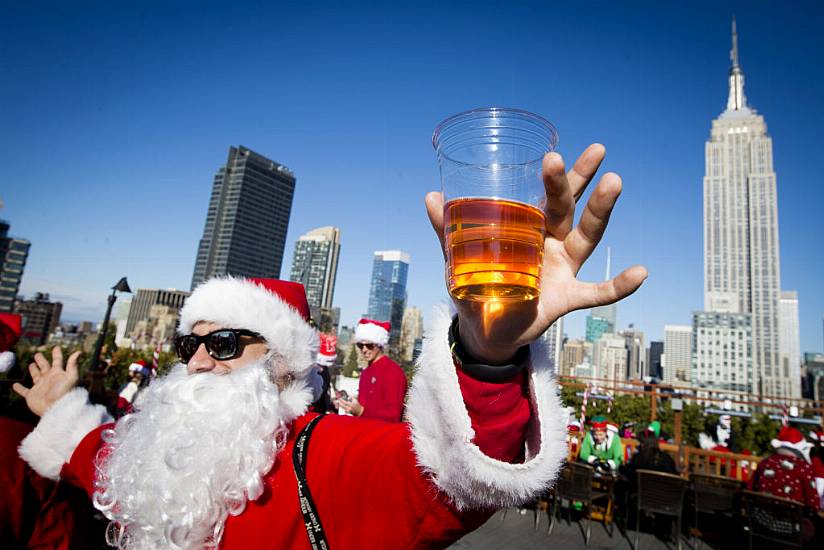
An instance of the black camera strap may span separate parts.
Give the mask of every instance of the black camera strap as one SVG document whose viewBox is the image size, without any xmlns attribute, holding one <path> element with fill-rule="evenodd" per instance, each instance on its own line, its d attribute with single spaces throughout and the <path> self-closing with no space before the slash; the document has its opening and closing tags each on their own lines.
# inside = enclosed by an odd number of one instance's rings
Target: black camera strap
<svg viewBox="0 0 824 550">
<path fill-rule="evenodd" d="M 309 439 L 316 425 L 325 416 L 321 414 L 310 421 L 300 433 L 294 446 L 292 456 L 294 469 L 297 480 L 299 502 L 310 545 L 313 550 L 329 550 L 329 544 L 322 526 L 318 512 L 310 491 L 306 478 L 305 471 L 307 460 Z"/>
</svg>

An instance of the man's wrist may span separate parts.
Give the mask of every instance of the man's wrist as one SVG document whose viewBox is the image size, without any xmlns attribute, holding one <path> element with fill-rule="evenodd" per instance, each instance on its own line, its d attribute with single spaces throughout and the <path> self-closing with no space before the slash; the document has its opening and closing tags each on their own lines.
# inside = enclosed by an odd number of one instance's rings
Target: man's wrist
<svg viewBox="0 0 824 550">
<path fill-rule="evenodd" d="M 460 325 L 458 316 L 455 316 L 449 328 L 448 335 L 449 346 L 455 363 L 464 372 L 473 378 L 481 381 L 493 383 L 502 383 L 513 379 L 522 369 L 526 363 L 529 356 L 529 346 L 522 346 L 513 353 L 509 362 L 491 364 L 486 361 L 478 359 L 467 351 L 462 342 L 459 332 Z"/>
<path fill-rule="evenodd" d="M 458 339 L 466 353 L 479 362 L 491 365 L 503 365 L 512 363 L 520 348 L 519 346 L 483 346 L 476 340 L 473 333 L 460 324 L 457 315 L 453 320 L 452 327 L 457 326 L 454 336 Z"/>
</svg>

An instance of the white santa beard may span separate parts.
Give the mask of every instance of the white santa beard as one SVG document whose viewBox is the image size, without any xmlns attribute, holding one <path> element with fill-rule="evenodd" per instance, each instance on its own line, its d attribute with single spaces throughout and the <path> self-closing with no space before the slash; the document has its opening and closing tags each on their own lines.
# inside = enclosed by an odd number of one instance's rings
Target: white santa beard
<svg viewBox="0 0 824 550">
<path fill-rule="evenodd" d="M 157 548 L 166 547 L 199 548 L 218 544 L 227 516 L 241 514 L 248 500 L 256 500 L 264 490 L 263 477 L 270 469 L 288 434 L 284 421 L 279 391 L 270 378 L 267 359 L 262 359 L 228 375 L 199 374 L 187 375 L 185 365 L 176 365 L 169 375 L 154 382 L 137 398 L 137 412 L 123 418 L 103 436 L 110 453 L 98 458 L 99 479 L 94 496 L 94 505 L 113 521 L 107 537 L 109 543 L 124 548 Z"/>
</svg>

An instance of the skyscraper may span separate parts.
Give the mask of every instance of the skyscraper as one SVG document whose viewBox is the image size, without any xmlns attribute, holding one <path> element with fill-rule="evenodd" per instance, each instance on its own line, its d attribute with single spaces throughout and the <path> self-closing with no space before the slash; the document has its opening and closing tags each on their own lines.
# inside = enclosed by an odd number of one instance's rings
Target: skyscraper
<svg viewBox="0 0 824 550">
<path fill-rule="evenodd" d="M 47 343 L 49 335 L 58 327 L 62 310 L 62 302 L 51 302 L 49 294 L 37 293 L 31 300 L 19 299 L 15 301 L 14 312 L 22 317 L 22 327 L 21 340 L 33 345 L 42 345 Z"/>
<path fill-rule="evenodd" d="M 174 309 L 179 310 L 183 305 L 190 293 L 186 291 L 182 291 L 171 289 L 138 289 L 132 300 L 128 315 L 126 326 L 124 332 L 126 337 L 130 337 L 132 333 L 140 321 L 148 320 L 153 306 L 157 305 L 168 306 Z"/>
<path fill-rule="evenodd" d="M 692 383 L 704 387 L 749 392 L 753 392 L 751 318 L 750 314 L 706 311 L 693 312 L 693 331 L 694 351 L 691 377 Z"/>
<path fill-rule="evenodd" d="M 627 380 L 643 380 L 647 375 L 646 350 L 644 333 L 630 325 L 629 329 L 619 331 L 618 336 L 623 337 L 626 343 L 627 357 L 627 371 L 625 376 Z"/>
<path fill-rule="evenodd" d="M 664 351 L 662 361 L 664 381 L 668 383 L 686 382 L 690 380 L 692 357 L 692 326 L 672 325 L 665 325 Z"/>
<path fill-rule="evenodd" d="M 295 246 L 290 277 L 290 281 L 302 283 L 305 288 L 310 307 L 331 309 L 334 295 L 334 291 L 340 248 L 340 228 L 328 226 L 311 230 L 297 239 Z"/>
<path fill-rule="evenodd" d="M 661 361 L 661 356 L 663 353 L 664 343 L 660 341 L 651 341 L 648 349 L 647 347 L 646 360 L 648 376 L 654 377 L 660 380 L 663 375 Z"/>
<path fill-rule="evenodd" d="M 296 181 L 293 173 L 286 167 L 243 147 L 230 147 L 226 165 L 220 168 L 215 176 L 203 234 L 200 241 L 191 285 L 192 289 L 212 276 L 229 274 L 250 277 L 279 278 L 287 231 Z"/>
<path fill-rule="evenodd" d="M 563 343 L 563 317 L 560 317 L 547 329 L 543 335 L 544 342 L 546 343 L 549 356 L 552 359 L 555 372 L 559 374 L 561 367 L 561 363 Z"/>
<path fill-rule="evenodd" d="M 614 333 L 614 326 L 605 318 L 588 315 L 586 319 L 585 338 L 587 342 L 594 343 L 605 333 Z"/>
<path fill-rule="evenodd" d="M 8 236 L 10 226 L 8 222 L 0 220 L 0 312 L 11 312 L 14 308 L 14 304 L 19 290 L 30 246 L 29 241 Z"/>
<path fill-rule="evenodd" d="M 796 291 L 781 291 L 779 306 L 779 344 L 781 367 L 782 372 L 787 372 L 792 384 L 791 391 L 793 396 L 800 396 L 801 388 L 801 374 L 800 370 L 801 360 L 799 324 L 798 296 Z"/>
<path fill-rule="evenodd" d="M 626 345 L 626 341 L 623 337 L 610 333 L 605 333 L 593 345 L 593 365 L 596 377 L 603 378 L 613 382 L 620 383 L 626 381 L 627 363 L 628 356 Z"/>
<path fill-rule="evenodd" d="M 400 339 L 401 343 L 400 351 L 402 352 L 402 359 L 412 362 L 416 346 L 422 344 L 423 332 L 423 319 L 421 310 L 413 306 L 405 309 L 402 322 Z"/>
<path fill-rule="evenodd" d="M 610 326 L 608 332 L 614 332 L 617 328 L 617 303 L 595 307 L 591 309 L 591 314 L 589 315 L 593 318 L 599 318 L 607 320 Z M 607 257 L 605 277 L 605 281 L 610 279 L 611 273 L 611 248 L 607 246 Z"/>
<path fill-rule="evenodd" d="M 704 208 L 704 271 L 705 311 L 718 311 L 717 303 L 729 304 L 724 309 L 732 313 L 751 314 L 754 388 L 756 392 L 780 396 L 796 396 L 789 374 L 780 367 L 778 312 L 780 277 L 776 178 L 773 166 L 772 142 L 763 117 L 747 104 L 744 92 L 744 76 L 739 61 L 736 25 L 733 20 L 728 102 L 725 111 L 712 122 L 711 136 L 705 147 Z"/>
<path fill-rule="evenodd" d="M 374 256 L 367 315 L 369 318 L 381 321 L 389 321 L 391 325 L 390 338 L 390 347 L 395 348 L 399 340 L 406 300 L 406 288 L 410 257 L 407 253 L 397 250 L 389 251 L 375 251 Z"/>
</svg>

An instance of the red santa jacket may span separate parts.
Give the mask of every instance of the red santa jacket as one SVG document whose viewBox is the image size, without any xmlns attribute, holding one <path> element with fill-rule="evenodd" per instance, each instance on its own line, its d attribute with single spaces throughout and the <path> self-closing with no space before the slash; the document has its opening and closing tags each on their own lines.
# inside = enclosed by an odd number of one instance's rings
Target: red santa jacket
<svg viewBox="0 0 824 550">
<path fill-rule="evenodd" d="M 385 355 L 383 355 L 371 364 L 363 371 L 359 380 L 359 387 L 358 400 L 364 408 L 362 417 L 384 420 L 388 422 L 400 422 L 403 415 L 404 401 L 407 389 L 407 382 L 405 374 L 398 364 Z"/>
<path fill-rule="evenodd" d="M 18 456 L 17 448 L 24 437 L 32 430 L 32 426 L 0 416 L 0 499 L 0 546 L 5 549 L 34 549 L 65 550 L 98 547 L 103 535 L 104 524 L 92 520 L 93 509 L 83 493 L 65 483 L 57 483 L 39 476 Z"/>
<path fill-rule="evenodd" d="M 759 463 L 757 470 L 753 478 L 752 486 L 753 490 L 766 492 L 777 496 L 791 499 L 801 503 L 813 510 L 818 510 L 820 505 L 819 497 L 816 490 L 812 469 L 806 461 L 798 457 L 781 454 L 774 454 Z"/>
<path fill-rule="evenodd" d="M 447 339 L 449 316 L 445 313 L 432 322 L 435 336 L 429 339 L 410 392 L 407 409 L 408 423 L 387 423 L 357 418 L 328 416 L 315 429 L 308 450 L 307 479 L 332 548 L 437 548 L 446 546 L 485 521 L 496 508 L 523 502 L 548 488 L 566 454 L 564 422 L 546 349 L 542 341 L 532 344 L 528 369 L 506 384 L 478 383 L 453 366 Z M 92 461 L 100 446 L 101 425 L 83 437 L 80 427 L 100 424 L 105 411 L 87 404 L 84 390 L 76 389 L 49 409 L 21 453 L 35 469 L 46 475 L 65 477 L 92 492 L 95 473 Z M 240 515 L 227 520 L 221 548 L 310 548 L 298 503 L 296 479 L 290 460 L 295 436 L 314 415 L 306 414 L 293 421 L 289 439 L 267 477 L 267 491 Z M 72 432 L 68 437 L 56 438 L 50 434 Z"/>
</svg>

